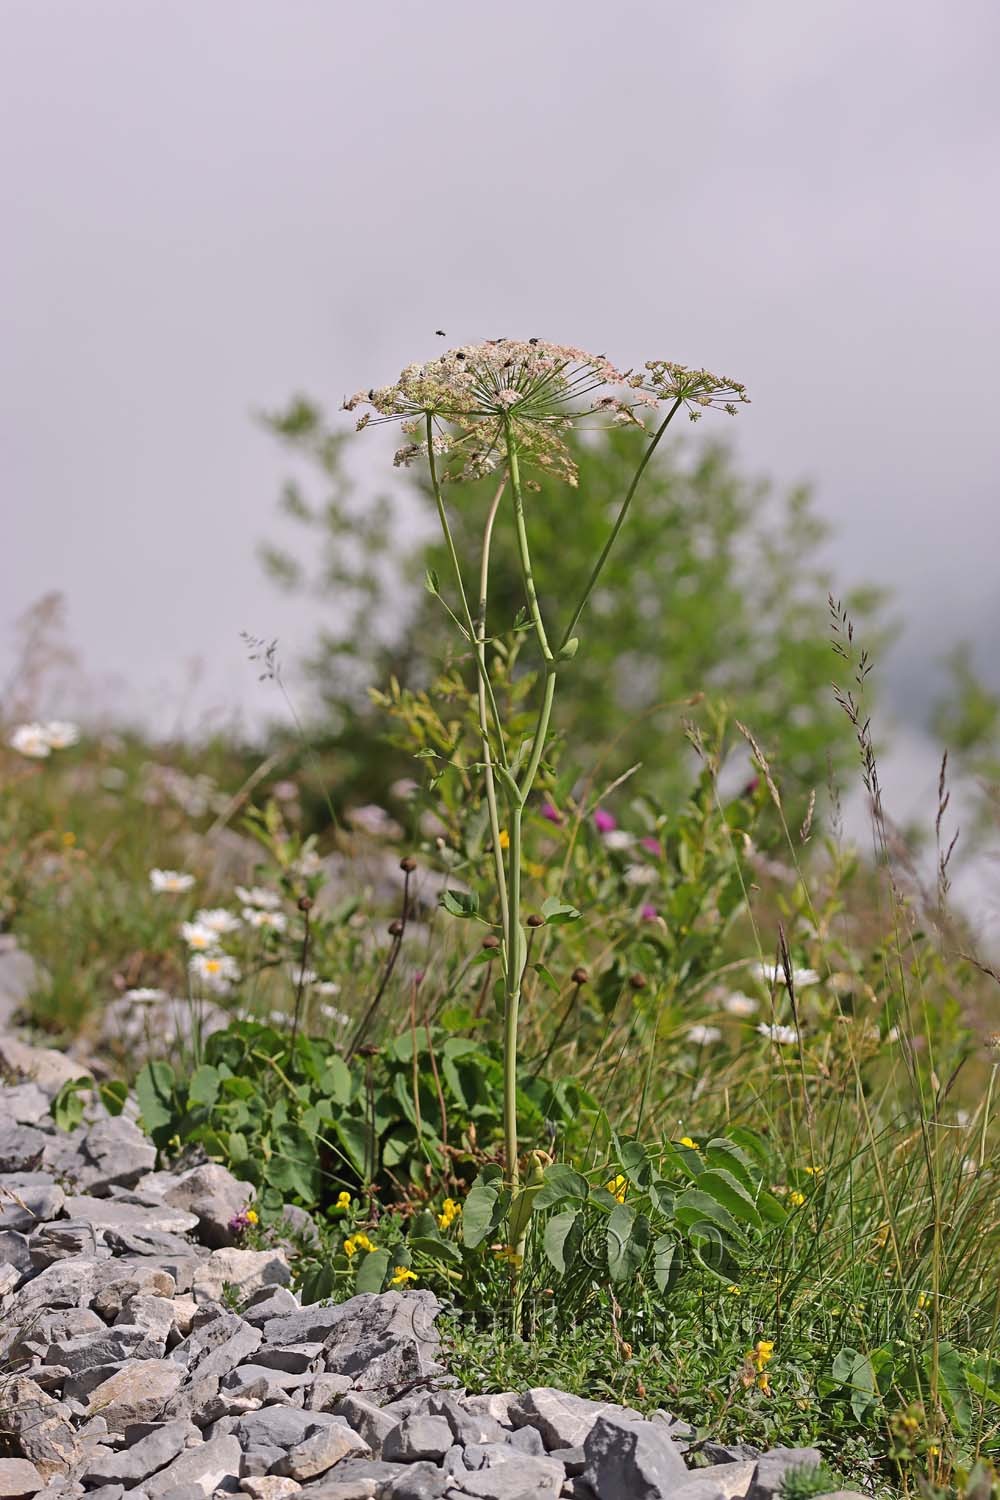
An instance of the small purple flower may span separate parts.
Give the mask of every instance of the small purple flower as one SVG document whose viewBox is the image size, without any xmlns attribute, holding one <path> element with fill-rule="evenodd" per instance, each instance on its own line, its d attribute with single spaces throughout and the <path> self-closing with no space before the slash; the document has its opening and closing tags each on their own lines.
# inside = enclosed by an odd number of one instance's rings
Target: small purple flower
<svg viewBox="0 0 1000 1500">
<path fill-rule="evenodd" d="M 642 921 L 647 922 L 655 921 L 660 917 L 657 909 L 652 903 L 644 903 L 641 908 L 640 913 L 640 917 Z"/>
<path fill-rule="evenodd" d="M 613 815 L 599 806 L 595 811 L 593 817 L 594 826 L 599 834 L 607 834 L 617 828 L 617 821 Z"/>
<path fill-rule="evenodd" d="M 640 841 L 640 846 L 654 857 L 663 859 L 664 854 L 664 850 L 662 845 L 659 840 L 651 836 L 645 836 Z"/>
<path fill-rule="evenodd" d="M 543 804 L 541 810 L 543 818 L 557 825 L 563 824 L 563 816 L 560 811 L 556 808 L 552 802 L 547 800 Z"/>
<path fill-rule="evenodd" d="M 255 1210 L 248 1208 L 244 1208 L 232 1217 L 227 1224 L 231 1234 L 243 1234 L 258 1222 L 258 1216 Z"/>
</svg>

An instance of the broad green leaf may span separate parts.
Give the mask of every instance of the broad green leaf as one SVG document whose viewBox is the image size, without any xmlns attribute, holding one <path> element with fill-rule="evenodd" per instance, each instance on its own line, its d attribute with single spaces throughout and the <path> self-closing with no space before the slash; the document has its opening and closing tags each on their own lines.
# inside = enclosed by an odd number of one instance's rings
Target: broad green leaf
<svg viewBox="0 0 1000 1500">
<path fill-rule="evenodd" d="M 613 1282 L 620 1283 L 635 1275 L 643 1263 L 649 1248 L 650 1238 L 648 1222 L 644 1215 L 638 1215 L 626 1204 L 618 1204 L 608 1220 L 606 1236 L 609 1275 Z"/>
<path fill-rule="evenodd" d="M 679 1246 L 675 1238 L 669 1235 L 662 1235 L 653 1243 L 653 1271 L 655 1284 L 661 1293 L 666 1293 L 676 1279 L 680 1268 Z"/>
<path fill-rule="evenodd" d="M 344 1059 L 338 1055 L 333 1055 L 329 1060 L 322 1082 L 322 1091 L 330 1096 L 336 1104 L 344 1109 L 350 1104 L 352 1095 L 352 1080 L 350 1071 Z"/>
<path fill-rule="evenodd" d="M 389 1267 L 390 1255 L 388 1250 L 376 1249 L 367 1253 L 359 1267 L 355 1284 L 355 1292 L 360 1293 L 368 1292 L 380 1293 Z"/>
<path fill-rule="evenodd" d="M 850 1391 L 850 1405 L 856 1421 L 862 1422 L 867 1411 L 878 1398 L 878 1393 L 875 1374 L 871 1361 L 866 1354 L 846 1346 L 837 1353 L 832 1366 L 833 1379 Z"/>
<path fill-rule="evenodd" d="M 728 1170 L 710 1168 L 698 1178 L 698 1190 L 710 1194 L 730 1212 L 736 1220 L 746 1223 L 758 1230 L 763 1229 L 763 1221 L 753 1199 L 747 1191 Z"/>
<path fill-rule="evenodd" d="M 709 1141 L 704 1148 L 704 1156 L 708 1166 L 728 1170 L 752 1196 L 755 1195 L 760 1183 L 761 1173 L 745 1152 L 733 1142 L 723 1138 L 716 1138 Z"/>
<path fill-rule="evenodd" d="M 50 1112 L 58 1129 L 65 1131 L 73 1130 L 82 1120 L 84 1111 L 83 1092 L 91 1090 L 94 1086 L 94 1080 L 88 1075 L 68 1080 L 61 1086 L 50 1106 Z"/>
<path fill-rule="evenodd" d="M 740 1238 L 739 1226 L 730 1213 L 717 1199 L 695 1188 L 687 1188 L 675 1201 L 675 1218 L 688 1230 L 705 1219 L 736 1241 Z"/>
<path fill-rule="evenodd" d="M 470 918 L 477 915 L 479 908 L 478 895 L 474 892 L 463 892 L 447 889 L 441 893 L 439 899 L 440 905 L 451 914 L 460 918 Z"/>
<path fill-rule="evenodd" d="M 535 1208 L 539 1210 L 555 1206 L 566 1199 L 586 1200 L 590 1191 L 588 1181 L 573 1168 L 563 1163 L 554 1163 L 544 1169 L 542 1186 L 535 1201 Z"/>
<path fill-rule="evenodd" d="M 965 1364 L 959 1351 L 951 1342 L 943 1341 L 938 1346 L 938 1368 L 943 1405 L 956 1431 L 961 1434 L 969 1432 L 972 1416 L 969 1388 Z M 927 1350 L 924 1355 L 924 1368 L 931 1379 L 932 1351 Z"/>
<path fill-rule="evenodd" d="M 477 1180 L 464 1200 L 462 1216 L 462 1237 L 467 1247 L 474 1249 L 491 1233 L 498 1221 L 499 1190 L 494 1184 Z"/>
<path fill-rule="evenodd" d="M 533 968 L 547 988 L 552 992 L 559 993 L 560 986 L 547 967 L 541 963 L 535 963 Z"/>
<path fill-rule="evenodd" d="M 215 1103 L 219 1094 L 221 1080 L 217 1069 L 204 1063 L 194 1070 L 188 1088 L 189 1103 L 199 1105 L 210 1109 Z"/>
<path fill-rule="evenodd" d="M 158 1060 L 146 1064 L 140 1072 L 136 1080 L 135 1089 L 143 1123 L 149 1133 L 154 1134 L 170 1124 L 174 1117 L 174 1103 L 175 1073 L 169 1063 Z"/>
<path fill-rule="evenodd" d="M 557 897 L 548 897 L 542 905 L 541 913 L 548 925 L 560 925 L 578 920 L 582 914 L 572 905 L 560 902 Z"/>
<path fill-rule="evenodd" d="M 436 1237 L 411 1235 L 407 1242 L 410 1250 L 414 1255 L 423 1255 L 440 1264 L 450 1265 L 462 1269 L 464 1265 L 464 1260 L 459 1246 L 454 1242 Z"/>
<path fill-rule="evenodd" d="M 105 1107 L 112 1116 L 119 1116 L 128 1100 L 129 1094 L 128 1086 L 124 1080 L 108 1079 L 98 1085 L 98 1094 Z"/>
<path fill-rule="evenodd" d="M 543 1237 L 543 1247 L 548 1260 L 558 1272 L 564 1273 L 572 1263 L 583 1237 L 583 1215 L 579 1210 L 571 1209 L 555 1215 L 547 1221 Z"/>
</svg>

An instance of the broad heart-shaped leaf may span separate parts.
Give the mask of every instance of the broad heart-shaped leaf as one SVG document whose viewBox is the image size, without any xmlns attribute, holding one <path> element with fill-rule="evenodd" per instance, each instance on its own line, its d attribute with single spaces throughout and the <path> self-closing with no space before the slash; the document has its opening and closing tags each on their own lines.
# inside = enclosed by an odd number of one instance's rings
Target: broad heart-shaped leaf
<svg viewBox="0 0 1000 1500">
<path fill-rule="evenodd" d="M 837 1353 L 832 1366 L 832 1376 L 839 1385 L 847 1387 L 850 1393 L 850 1405 L 856 1421 L 862 1422 L 868 1409 L 878 1398 L 878 1393 L 875 1374 L 871 1361 L 867 1355 L 850 1347 L 845 1346 Z"/>
<path fill-rule="evenodd" d="M 425 1256 L 440 1265 L 449 1265 L 461 1269 L 465 1263 L 460 1248 L 455 1242 L 432 1236 L 415 1236 L 411 1235 L 407 1243 L 412 1254 Z"/>
<path fill-rule="evenodd" d="M 479 908 L 479 900 L 476 892 L 464 892 L 448 889 L 441 893 L 439 899 L 440 905 L 452 915 L 462 918 L 469 918 L 477 915 Z"/>
<path fill-rule="evenodd" d="M 284 1125 L 274 1131 L 274 1150 L 266 1169 L 266 1181 L 281 1192 L 297 1194 L 308 1205 L 315 1204 L 317 1197 L 316 1170 L 317 1160 L 314 1142 L 299 1126 Z"/>
<path fill-rule="evenodd" d="M 787 1220 L 787 1213 L 781 1203 L 767 1190 L 761 1189 L 756 1196 L 756 1206 L 762 1218 L 772 1224 L 781 1225 Z"/>
<path fill-rule="evenodd" d="M 942 1399 L 945 1410 L 957 1432 L 961 1434 L 967 1433 L 971 1424 L 971 1405 L 968 1380 L 964 1361 L 959 1351 L 949 1342 L 943 1341 L 938 1346 L 938 1367 Z M 924 1369 L 930 1381 L 933 1359 L 929 1348 L 923 1355 Z"/>
<path fill-rule="evenodd" d="M 188 1098 L 190 1103 L 199 1105 L 210 1109 L 218 1098 L 221 1081 L 218 1069 L 203 1063 L 192 1074 L 188 1088 Z"/>
<path fill-rule="evenodd" d="M 619 1283 L 635 1275 L 641 1266 L 649 1249 L 650 1235 L 648 1222 L 644 1215 L 638 1215 L 626 1204 L 618 1204 L 608 1220 L 606 1236 L 609 1275 L 613 1282 Z"/>
<path fill-rule="evenodd" d="M 110 1079 L 102 1082 L 98 1087 L 98 1094 L 105 1107 L 113 1117 L 121 1114 L 128 1099 L 129 1089 L 124 1080 Z"/>
<path fill-rule="evenodd" d="M 334 1103 L 343 1108 L 349 1106 L 352 1095 L 352 1080 L 350 1071 L 344 1059 L 337 1054 L 330 1057 L 321 1083 L 322 1091 L 330 1096 Z"/>
<path fill-rule="evenodd" d="M 614 1141 L 622 1171 L 633 1185 L 644 1190 L 649 1187 L 654 1175 L 653 1168 L 646 1148 L 638 1141 L 628 1137 L 619 1139 L 615 1136 Z"/>
<path fill-rule="evenodd" d="M 390 1255 L 388 1250 L 376 1249 L 367 1253 L 359 1268 L 355 1284 L 355 1293 L 380 1293 L 389 1267 Z"/>
<path fill-rule="evenodd" d="M 500 1190 L 498 1185 L 492 1182 L 484 1182 L 477 1178 L 465 1199 L 462 1215 L 462 1235 L 465 1245 L 471 1249 L 478 1247 L 491 1233 L 499 1221 Z"/>
<path fill-rule="evenodd" d="M 135 1088 L 143 1123 L 147 1131 L 154 1136 L 172 1122 L 174 1115 L 175 1074 L 170 1064 L 163 1061 L 153 1061 L 145 1065 L 137 1077 Z"/>
<path fill-rule="evenodd" d="M 706 1221 L 737 1243 L 740 1237 L 739 1226 L 730 1213 L 717 1199 L 695 1188 L 688 1188 L 676 1199 L 674 1212 L 677 1220 L 689 1231 L 701 1222 Z M 712 1237 L 706 1230 L 705 1237 Z"/>
<path fill-rule="evenodd" d="M 666 1293 L 676 1279 L 680 1269 L 680 1248 L 675 1238 L 670 1235 L 662 1235 L 653 1243 L 653 1271 L 655 1283 L 661 1293 Z"/>
<path fill-rule="evenodd" d="M 570 1209 L 554 1215 L 546 1222 L 543 1238 L 543 1247 L 548 1260 L 558 1272 L 563 1273 L 572 1265 L 583 1238 L 583 1213 L 576 1209 Z"/>
<path fill-rule="evenodd" d="M 737 1283 L 740 1276 L 740 1267 L 727 1244 L 717 1236 L 703 1236 L 698 1233 L 698 1225 L 689 1232 L 690 1253 L 693 1260 L 712 1276 L 727 1284 Z M 706 1221 L 701 1224 L 710 1229 Z"/>
<path fill-rule="evenodd" d="M 92 1089 L 95 1081 L 88 1075 L 82 1075 L 74 1079 L 68 1080 L 61 1086 L 49 1108 L 58 1130 L 70 1131 L 80 1124 L 84 1113 L 84 1104 L 81 1094 Z"/>
<path fill-rule="evenodd" d="M 755 1195 L 761 1180 L 761 1172 L 747 1154 L 734 1142 L 724 1138 L 714 1138 L 705 1145 L 703 1153 L 708 1166 L 729 1171 L 751 1195 Z"/>
<path fill-rule="evenodd" d="M 560 925 L 578 920 L 582 914 L 571 905 L 560 902 L 557 897 L 549 897 L 542 903 L 541 913 L 548 925 Z"/>
<path fill-rule="evenodd" d="M 552 1207 L 567 1199 L 586 1201 L 589 1193 L 589 1185 L 586 1179 L 571 1167 L 562 1163 L 554 1163 L 543 1170 L 543 1183 L 534 1204 L 536 1210 Z"/>
<path fill-rule="evenodd" d="M 757 1230 L 763 1229 L 763 1221 L 752 1197 L 737 1179 L 727 1170 L 710 1168 L 698 1178 L 698 1191 L 708 1193 L 730 1212 L 736 1220 L 750 1225 Z"/>
</svg>

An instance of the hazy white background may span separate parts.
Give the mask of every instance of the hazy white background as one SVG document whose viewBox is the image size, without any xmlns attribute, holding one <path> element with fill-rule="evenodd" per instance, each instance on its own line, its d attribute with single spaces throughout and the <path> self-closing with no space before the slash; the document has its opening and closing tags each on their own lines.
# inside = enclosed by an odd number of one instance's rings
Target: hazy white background
<svg viewBox="0 0 1000 1500">
<path fill-rule="evenodd" d="M 722 370 L 746 381 L 755 404 L 728 426 L 747 465 L 785 482 L 811 478 L 837 531 L 830 555 L 842 583 L 868 577 L 893 585 L 906 633 L 887 671 L 895 708 L 917 726 L 928 707 L 928 665 L 959 635 L 976 639 L 980 667 L 1000 684 L 995 360 L 1000 345 L 998 160 L 1000 12 L 994 0 L 781 0 L 690 6 L 667 0 L 508 0 L 502 7 L 455 0 L 363 6 L 304 0 L 0 0 L 0 445 L 0 682 L 11 662 L 10 623 L 44 589 L 63 589 L 84 663 L 117 707 L 156 721 L 240 712 L 251 722 L 275 707 L 246 662 L 238 631 L 279 637 L 289 658 L 313 628 L 312 606 L 281 600 L 261 577 L 253 548 L 269 534 L 283 458 L 250 417 L 300 388 L 336 407 L 344 393 L 435 351 L 437 326 L 456 339 L 533 333 L 606 351 L 625 363 L 657 354 Z M 925 790 L 934 766 L 914 739 L 910 789 Z M 199 660 L 204 673 L 191 693 L 189 663 Z"/>
</svg>

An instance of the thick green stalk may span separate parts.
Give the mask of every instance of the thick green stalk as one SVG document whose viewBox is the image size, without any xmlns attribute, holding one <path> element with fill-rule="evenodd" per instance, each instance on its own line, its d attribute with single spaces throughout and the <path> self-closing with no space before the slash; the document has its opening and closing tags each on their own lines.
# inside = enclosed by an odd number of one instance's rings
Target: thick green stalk
<svg viewBox="0 0 1000 1500">
<path fill-rule="evenodd" d="M 610 534 L 591 573 L 582 595 L 563 637 L 561 649 L 565 647 L 574 634 L 581 615 L 597 583 L 623 524 L 642 476 L 668 426 L 683 403 L 679 398 L 674 403 L 652 438 L 634 475 Z"/>
<path fill-rule="evenodd" d="M 489 565 L 493 527 L 506 483 L 505 475 L 494 496 L 486 521 L 481 561 L 479 609 L 476 625 L 476 647 L 478 666 L 478 712 L 485 771 L 485 785 L 502 926 L 505 935 L 508 927 L 508 897 L 503 855 L 500 839 L 500 826 L 489 734 L 486 685 L 488 678 L 485 647 Z"/>
</svg>

